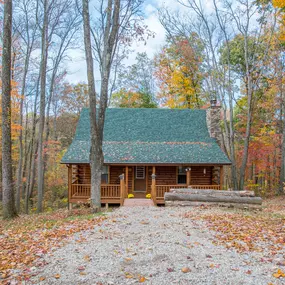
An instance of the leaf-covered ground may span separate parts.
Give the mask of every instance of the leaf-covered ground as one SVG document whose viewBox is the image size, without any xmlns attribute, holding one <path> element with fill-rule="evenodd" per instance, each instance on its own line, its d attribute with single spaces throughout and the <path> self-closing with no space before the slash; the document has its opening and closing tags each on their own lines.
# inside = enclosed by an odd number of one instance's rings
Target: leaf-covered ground
<svg viewBox="0 0 285 285">
<path fill-rule="evenodd" d="M 88 214 L 87 210 L 75 210 L 73 211 L 62 210 L 49 214 L 42 214 L 38 215 L 22 216 L 12 221 L 6 221 L 0 220 L 0 284 L 9 284 L 10 280 L 14 279 L 14 282 L 28 281 L 33 274 L 31 268 L 44 266 L 44 261 L 40 259 L 46 254 L 65 244 L 70 236 L 78 232 L 91 229 L 96 225 L 100 225 L 105 218 L 103 215 L 96 216 Z"/>
<path fill-rule="evenodd" d="M 216 244 L 220 244 L 225 246 L 228 248 L 234 248 L 239 252 L 253 251 L 267 253 L 270 259 L 277 254 L 284 248 L 285 242 L 285 197 L 280 198 L 276 198 L 265 201 L 262 211 L 252 211 L 234 210 L 226 209 L 218 211 L 213 211 L 206 208 L 198 217 L 193 215 L 193 212 L 190 211 L 184 215 L 186 217 L 194 219 L 200 219 L 206 222 L 207 227 L 215 232 Z"/>
<path fill-rule="evenodd" d="M 276 198 L 265 201 L 263 211 L 246 211 L 222 208 L 201 207 L 197 208 L 157 208 L 153 207 L 129 208 L 124 207 L 106 215 L 94 216 L 84 211 L 75 212 L 61 211 L 50 214 L 23 216 L 12 222 L 0 221 L 0 284 L 17 284 L 23 282 L 30 284 L 133 284 L 139 283 L 162 284 L 167 280 L 172 284 L 261 284 L 274 285 L 285 284 L 285 198 Z"/>
</svg>

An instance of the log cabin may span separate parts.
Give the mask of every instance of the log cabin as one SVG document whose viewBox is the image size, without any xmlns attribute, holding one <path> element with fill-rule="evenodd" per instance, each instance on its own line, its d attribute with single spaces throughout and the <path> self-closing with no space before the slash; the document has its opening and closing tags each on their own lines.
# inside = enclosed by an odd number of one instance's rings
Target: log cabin
<svg viewBox="0 0 285 285">
<path fill-rule="evenodd" d="M 164 193 L 173 188 L 190 187 L 196 189 L 214 189 L 219 190 L 223 188 L 223 166 L 232 164 L 221 147 L 220 107 L 213 103 L 207 110 L 181 109 L 153 109 L 107 108 L 106 113 L 103 144 L 104 164 L 101 181 L 101 204 L 122 204 L 129 194 L 133 194 L 134 198 L 146 198 L 146 194 L 151 194 L 151 198 L 155 204 L 164 204 Z M 68 197 L 69 203 L 87 202 L 90 198 L 91 182 L 91 174 L 89 161 L 90 151 L 90 128 L 89 109 L 85 108 L 81 113 L 72 143 L 63 157 L 62 162 L 68 166 Z"/>
</svg>

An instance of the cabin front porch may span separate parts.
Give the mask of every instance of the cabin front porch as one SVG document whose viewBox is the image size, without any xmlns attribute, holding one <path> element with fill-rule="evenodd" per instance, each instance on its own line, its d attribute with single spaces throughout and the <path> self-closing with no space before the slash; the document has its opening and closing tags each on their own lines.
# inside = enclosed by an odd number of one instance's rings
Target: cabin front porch
<svg viewBox="0 0 285 285">
<path fill-rule="evenodd" d="M 164 193 L 169 191 L 174 188 L 186 188 L 190 187 L 194 189 L 211 189 L 218 190 L 222 189 L 223 173 L 223 166 L 206 166 L 194 165 L 184 166 L 178 165 L 172 166 L 148 165 L 144 166 L 138 165 L 110 165 L 104 167 L 101 183 L 101 200 L 102 204 L 116 204 L 123 205 L 124 199 L 128 198 L 128 194 L 133 194 L 134 198 L 146 198 L 146 194 L 150 194 L 155 205 L 160 204 L 164 204 Z M 91 186 L 91 174 L 89 164 L 68 164 L 68 195 L 69 203 L 85 203 L 90 200 Z"/>
</svg>

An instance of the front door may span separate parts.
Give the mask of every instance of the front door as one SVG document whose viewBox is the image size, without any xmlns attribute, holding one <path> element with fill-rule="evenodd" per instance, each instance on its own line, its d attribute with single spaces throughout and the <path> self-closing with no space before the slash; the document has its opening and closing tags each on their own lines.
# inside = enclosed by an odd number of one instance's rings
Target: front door
<svg viewBox="0 0 285 285">
<path fill-rule="evenodd" d="M 145 166 L 136 166 L 135 168 L 134 191 L 137 192 L 146 192 L 146 179 Z"/>
</svg>

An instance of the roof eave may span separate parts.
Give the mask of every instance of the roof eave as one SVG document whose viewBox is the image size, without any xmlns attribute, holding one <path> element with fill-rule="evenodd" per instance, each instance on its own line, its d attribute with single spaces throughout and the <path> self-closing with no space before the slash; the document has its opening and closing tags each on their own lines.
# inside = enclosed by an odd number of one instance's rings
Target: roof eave
<svg viewBox="0 0 285 285">
<path fill-rule="evenodd" d="M 128 165 L 132 166 L 139 165 L 180 165 L 201 165 L 199 166 L 208 165 L 217 165 L 221 166 L 226 165 L 230 165 L 233 163 L 229 162 L 221 162 L 203 162 L 199 163 L 195 162 L 108 162 L 103 164 L 108 165 Z M 90 164 L 90 162 L 76 161 L 63 161 L 65 162 L 60 162 L 60 164 Z"/>
</svg>

